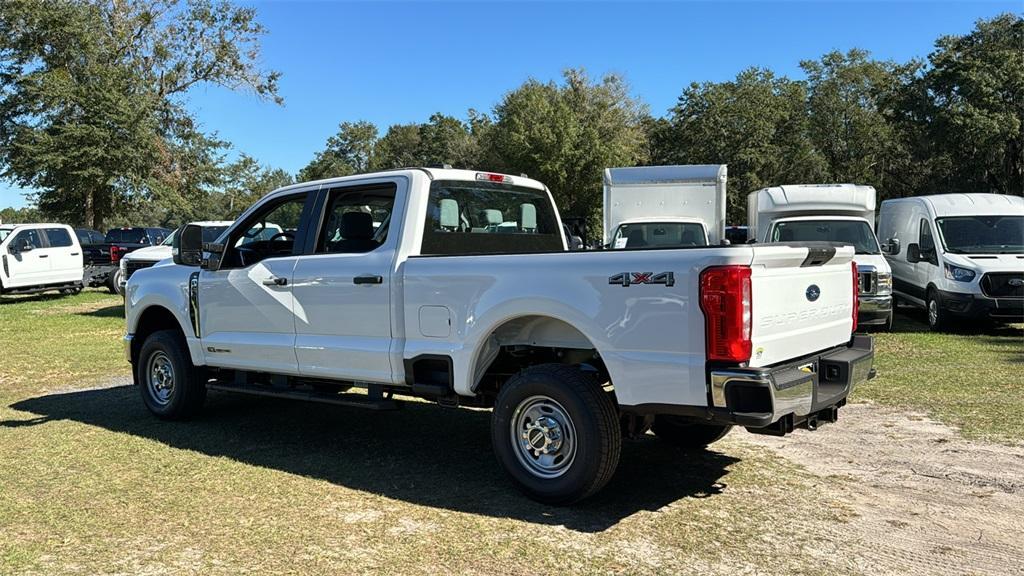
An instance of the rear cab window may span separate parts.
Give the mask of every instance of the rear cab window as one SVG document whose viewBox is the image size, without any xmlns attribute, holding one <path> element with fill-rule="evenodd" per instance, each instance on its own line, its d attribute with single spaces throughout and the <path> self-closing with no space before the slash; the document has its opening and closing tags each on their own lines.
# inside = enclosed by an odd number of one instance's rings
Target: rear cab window
<svg viewBox="0 0 1024 576">
<path fill-rule="evenodd" d="M 106 238 L 106 243 L 124 243 L 149 244 L 149 238 L 146 228 L 125 228 L 123 229 L 113 229 L 108 231 Z"/>
<path fill-rule="evenodd" d="M 66 229 L 60 228 L 46 228 L 44 231 L 48 240 L 49 246 L 54 248 L 69 247 L 73 245 L 72 238 Z"/>
<path fill-rule="evenodd" d="M 554 209 L 546 191 L 503 182 L 439 180 L 431 182 L 421 251 L 421 255 L 469 255 L 564 251 L 564 240 L 558 228 Z"/>
</svg>

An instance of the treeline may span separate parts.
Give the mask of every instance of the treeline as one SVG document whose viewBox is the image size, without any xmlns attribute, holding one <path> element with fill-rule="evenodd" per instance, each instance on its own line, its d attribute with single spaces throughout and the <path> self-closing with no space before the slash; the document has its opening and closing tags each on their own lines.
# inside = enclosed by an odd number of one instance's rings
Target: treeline
<svg viewBox="0 0 1024 576">
<path fill-rule="evenodd" d="M 867 51 L 834 52 L 800 64 L 805 78 L 797 80 L 752 67 L 726 82 L 689 84 L 665 116 L 653 116 L 645 104 L 631 95 L 623 78 L 614 75 L 592 80 L 581 70 L 568 70 L 558 82 L 530 80 L 508 93 L 486 114 L 472 109 L 460 117 L 437 113 L 422 123 L 398 124 L 383 129 L 365 121 L 346 121 L 295 178 L 300 181 L 406 166 L 451 166 L 527 174 L 548 184 L 564 214 L 593 220 L 599 219 L 602 169 L 613 165 L 728 163 L 731 221 L 743 221 L 745 193 L 765 186 L 802 182 L 856 182 L 876 186 L 882 198 L 942 192 L 1024 193 L 1024 18 L 1009 13 L 978 23 L 968 35 L 940 37 L 928 59 L 899 62 L 873 60 Z M 228 145 L 198 131 L 180 100 L 145 81 L 137 84 L 143 94 L 157 93 L 145 157 L 117 145 L 114 154 L 90 140 L 97 135 L 78 134 L 77 118 L 56 114 L 45 129 L 17 127 L 27 113 L 8 104 L 20 90 L 11 73 L 11 40 L 1 50 L 0 158 L 8 178 L 38 190 L 37 206 L 42 215 L 74 222 L 175 224 L 189 218 L 232 218 L 262 193 L 292 181 L 292 176 L 245 156 L 228 164 L 222 156 Z M 251 11 L 207 2 L 190 2 L 183 7 L 167 2 L 128 2 L 127 6 L 168 6 L 214 31 L 242 24 L 246 44 L 221 63 L 209 62 L 168 31 L 155 34 L 163 43 L 153 54 L 179 53 L 181 64 L 167 57 L 162 71 L 181 74 L 174 86 L 206 82 L 247 89 L 264 98 L 277 99 L 276 74 L 255 69 L 260 29 Z M 58 145 L 46 136 L 47 128 L 85 140 L 86 146 Z M 136 75 L 165 86 L 167 78 L 148 69 L 145 55 Z M 98 110 L 95 119 L 117 120 L 107 126 L 132 127 L 114 114 Z M 127 114 L 133 99 L 112 97 L 111 108 Z M 109 35 L 124 40 L 132 35 L 114 26 Z M 124 10 L 125 2 L 86 5 Z M 160 25 L 135 30 L 145 36 Z M 49 104 L 63 110 L 60 97 Z M 205 77 L 193 71 L 217 70 Z"/>
</svg>

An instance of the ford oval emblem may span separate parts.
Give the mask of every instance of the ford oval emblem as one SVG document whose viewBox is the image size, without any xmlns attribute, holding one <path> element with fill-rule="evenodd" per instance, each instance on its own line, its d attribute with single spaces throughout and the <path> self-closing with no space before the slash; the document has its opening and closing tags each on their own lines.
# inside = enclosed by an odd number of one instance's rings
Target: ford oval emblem
<svg viewBox="0 0 1024 576">
<path fill-rule="evenodd" d="M 820 288 L 816 285 L 811 284 L 807 289 L 805 293 L 807 300 L 813 302 L 817 300 L 820 296 Z"/>
</svg>

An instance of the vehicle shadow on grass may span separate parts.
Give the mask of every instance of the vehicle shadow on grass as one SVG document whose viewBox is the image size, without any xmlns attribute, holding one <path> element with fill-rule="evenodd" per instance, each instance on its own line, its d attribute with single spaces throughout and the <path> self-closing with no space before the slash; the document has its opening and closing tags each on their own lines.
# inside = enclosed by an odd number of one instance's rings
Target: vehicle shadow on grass
<svg viewBox="0 0 1024 576">
<path fill-rule="evenodd" d="M 728 488 L 722 480 L 737 459 L 714 451 L 684 452 L 653 439 L 625 442 L 618 471 L 607 487 L 596 496 L 572 507 L 558 508 L 537 504 L 518 493 L 497 464 L 490 445 L 489 411 L 447 409 L 421 403 L 408 403 L 399 411 L 379 413 L 366 410 L 211 393 L 201 417 L 189 422 L 162 422 L 147 413 L 134 386 L 119 386 L 47 395 L 14 403 L 12 409 L 37 414 L 36 418 L 0 421 L 0 427 L 19 428 L 59 420 L 68 420 L 156 440 L 169 446 L 327 481 L 350 488 L 422 505 L 501 518 L 512 518 L 544 525 L 561 525 L 580 532 L 599 532 L 640 511 L 655 510 L 680 499 L 710 497 Z"/>
<path fill-rule="evenodd" d="M 94 310 L 81 312 L 76 312 L 77 315 L 98 318 L 124 318 L 124 314 L 125 310 L 123 305 L 113 305 L 111 306 L 105 307 Z"/>
</svg>

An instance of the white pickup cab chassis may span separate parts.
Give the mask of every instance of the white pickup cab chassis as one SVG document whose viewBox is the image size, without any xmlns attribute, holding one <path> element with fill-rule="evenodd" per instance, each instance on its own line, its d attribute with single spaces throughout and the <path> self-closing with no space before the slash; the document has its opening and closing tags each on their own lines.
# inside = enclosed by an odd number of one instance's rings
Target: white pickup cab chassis
<svg viewBox="0 0 1024 576">
<path fill-rule="evenodd" d="M 706 447 L 735 425 L 774 435 L 833 421 L 854 385 L 874 376 L 872 338 L 855 334 L 856 277 L 851 246 L 762 244 L 713 247 L 567 252 L 559 215 L 545 186 L 526 177 L 448 169 L 407 169 L 299 184 L 271 192 L 247 211 L 213 243 L 201 244 L 201 231 L 184 227 L 174 246 L 176 264 L 139 270 L 128 282 L 126 351 L 145 405 L 160 418 L 184 418 L 196 413 L 209 389 L 377 408 L 395 407 L 398 396 L 425 398 L 443 405 L 493 408 L 491 445 L 513 482 L 534 499 L 555 504 L 571 503 L 595 493 L 610 479 L 618 462 L 622 436 L 652 432 L 665 441 L 689 447 Z"/>
</svg>

